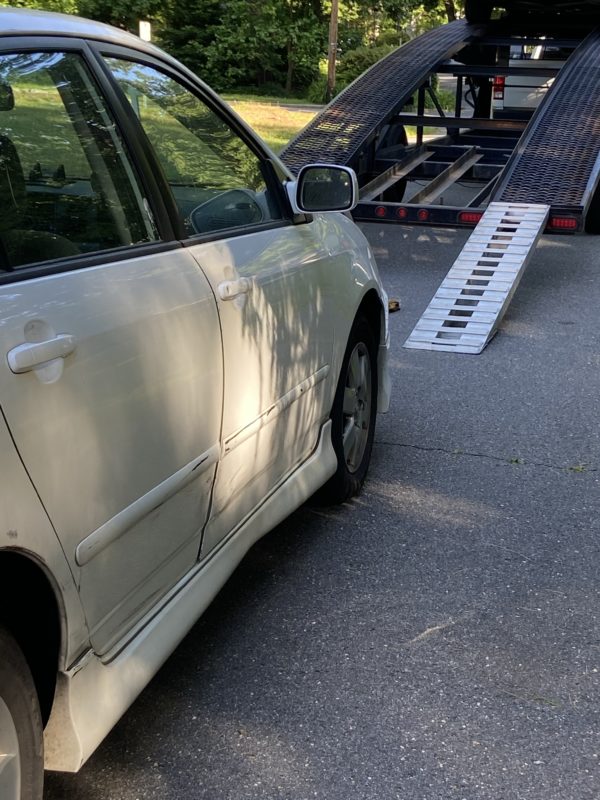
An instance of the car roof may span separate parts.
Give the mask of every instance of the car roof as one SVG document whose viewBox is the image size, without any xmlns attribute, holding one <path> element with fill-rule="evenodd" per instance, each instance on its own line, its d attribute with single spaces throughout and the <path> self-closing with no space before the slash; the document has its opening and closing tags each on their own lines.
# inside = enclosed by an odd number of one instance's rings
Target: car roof
<svg viewBox="0 0 600 800">
<path fill-rule="evenodd" d="M 102 23 L 70 15 L 22 8 L 0 7 L 0 36 L 33 35 L 70 36 L 103 40 L 116 44 L 146 49 L 154 49 L 138 37 L 124 30 Z"/>
</svg>

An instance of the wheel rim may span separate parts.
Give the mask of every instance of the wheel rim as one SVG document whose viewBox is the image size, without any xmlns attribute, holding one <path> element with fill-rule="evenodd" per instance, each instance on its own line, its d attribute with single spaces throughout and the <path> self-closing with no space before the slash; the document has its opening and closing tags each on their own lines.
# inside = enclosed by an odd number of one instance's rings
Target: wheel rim
<svg viewBox="0 0 600 800">
<path fill-rule="evenodd" d="M 21 793 L 21 775 L 18 738 L 16 729 L 12 715 L 4 702 L 0 697 L 0 797 L 4 800 L 19 800 Z"/>
<path fill-rule="evenodd" d="M 355 347 L 349 359 L 345 385 L 343 409 L 343 431 L 342 436 L 344 456 L 347 468 L 352 473 L 357 471 L 361 465 L 368 441 L 371 416 L 371 387 L 372 375 L 370 354 L 364 342 L 359 342 Z"/>
</svg>

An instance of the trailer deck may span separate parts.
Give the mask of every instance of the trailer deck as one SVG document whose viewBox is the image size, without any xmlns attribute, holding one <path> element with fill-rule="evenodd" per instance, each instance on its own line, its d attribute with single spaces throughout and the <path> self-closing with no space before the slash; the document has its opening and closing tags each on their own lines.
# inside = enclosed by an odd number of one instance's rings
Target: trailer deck
<svg viewBox="0 0 600 800">
<path fill-rule="evenodd" d="M 357 172 L 361 200 L 353 212 L 355 220 L 476 228 L 406 343 L 405 347 L 479 354 L 496 332 L 541 234 L 600 229 L 600 30 L 558 30 L 556 17 L 547 22 L 529 19 L 518 24 L 512 19 L 475 26 L 460 20 L 430 32 L 397 49 L 349 86 L 286 147 L 281 156 L 294 173 L 309 162 L 333 162 L 349 165 Z M 500 119 L 492 101 L 499 76 L 535 76 L 553 83 L 535 110 Z M 558 46 L 571 53 L 562 66 L 511 62 L 511 47 Z M 432 75 L 452 75 L 457 82 L 452 114 L 439 103 Z M 416 129 L 415 140 L 409 144 L 408 127 Z M 471 98 L 470 108 L 465 108 L 465 97 Z"/>
<path fill-rule="evenodd" d="M 283 160 L 296 173 L 304 163 L 321 161 L 348 164 L 357 172 L 361 189 L 360 202 L 353 213 L 356 220 L 402 223 L 475 227 L 490 202 L 514 202 L 550 205 L 547 232 L 564 233 L 583 231 L 591 208 L 590 222 L 600 228 L 600 212 L 591 206 L 600 179 L 600 31 L 561 31 L 535 28 L 530 21 L 516 32 L 501 21 L 484 26 L 458 21 L 431 31 L 403 46 L 369 70 L 342 93 L 295 138 L 282 153 Z M 530 119 L 494 119 L 491 106 L 493 76 L 540 75 L 555 81 Z M 538 68 L 509 63 L 507 55 L 512 45 L 534 45 L 544 42 L 573 49 L 573 54 L 560 70 L 540 64 Z M 441 107 L 432 84 L 433 75 L 452 75 L 456 80 L 455 108 L 451 115 Z M 459 184 L 472 190 L 457 197 L 450 190 Z M 465 94 L 474 98 L 472 111 L 465 115 Z M 409 144 L 408 127 L 416 128 L 416 139 Z"/>
</svg>

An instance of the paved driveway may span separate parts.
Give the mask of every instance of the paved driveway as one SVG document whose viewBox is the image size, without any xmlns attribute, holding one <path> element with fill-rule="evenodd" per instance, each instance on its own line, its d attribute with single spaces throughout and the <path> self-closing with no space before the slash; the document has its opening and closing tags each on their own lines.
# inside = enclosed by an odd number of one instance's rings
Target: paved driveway
<svg viewBox="0 0 600 800">
<path fill-rule="evenodd" d="M 83 770 L 76 776 L 48 775 L 46 800 L 394 800 L 576 800 L 600 798 L 600 582 L 599 492 L 600 298 L 600 239 L 558 237 L 543 239 L 494 342 L 479 356 L 408 351 L 401 346 L 463 244 L 466 234 L 429 229 L 364 226 L 379 258 L 389 294 L 403 298 L 403 312 L 392 316 L 394 398 L 391 413 L 380 419 L 370 479 L 359 499 L 338 509 L 303 508 L 255 547 L 214 604 Z"/>
</svg>

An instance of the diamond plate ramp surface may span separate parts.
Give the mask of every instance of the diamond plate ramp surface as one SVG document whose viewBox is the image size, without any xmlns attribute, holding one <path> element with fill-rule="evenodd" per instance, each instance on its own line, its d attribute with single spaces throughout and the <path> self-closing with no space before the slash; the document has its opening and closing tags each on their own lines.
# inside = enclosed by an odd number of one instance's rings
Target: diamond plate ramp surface
<svg viewBox="0 0 600 800">
<path fill-rule="evenodd" d="M 549 205 L 537 205 L 492 203 L 471 235 L 431 302 L 404 345 L 408 348 L 479 354 L 494 335 L 515 291 L 543 230 L 549 213 Z"/>
<path fill-rule="evenodd" d="M 600 32 L 597 28 L 586 38 L 560 71 L 552 88 L 532 118 L 504 172 L 492 198 L 496 202 L 540 203 L 556 206 L 583 206 L 589 182 L 595 172 L 600 148 Z"/>
<path fill-rule="evenodd" d="M 325 163 L 348 164 L 375 130 L 401 108 L 419 86 L 435 64 L 455 54 L 469 41 L 475 37 L 480 29 L 460 19 L 424 34 L 400 47 L 368 70 L 339 95 L 289 143 L 280 155 L 285 164 L 296 174 L 304 164 L 319 162 Z"/>
</svg>

